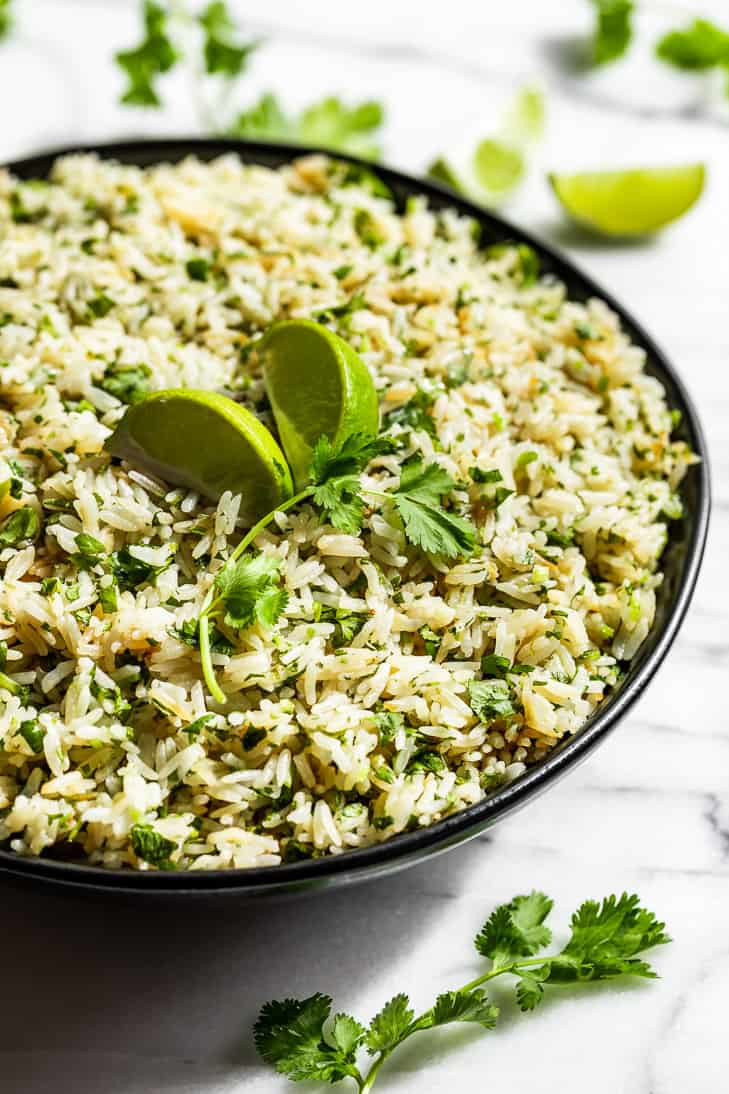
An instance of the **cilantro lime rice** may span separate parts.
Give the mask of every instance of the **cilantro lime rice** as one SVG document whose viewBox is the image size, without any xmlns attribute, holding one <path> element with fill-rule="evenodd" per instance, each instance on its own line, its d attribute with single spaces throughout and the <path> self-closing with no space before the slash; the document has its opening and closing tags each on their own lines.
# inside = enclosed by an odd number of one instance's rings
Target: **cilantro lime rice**
<svg viewBox="0 0 729 1094">
<path fill-rule="evenodd" d="M 57 855 L 108 867 L 210 869 L 267 865 L 347 851 L 426 825 L 480 800 L 579 729 L 616 683 L 652 627 L 668 521 L 682 512 L 676 490 L 693 455 L 670 435 L 674 423 L 661 383 L 643 373 L 644 357 L 603 302 L 570 302 L 560 282 L 540 277 L 535 257 L 524 245 L 479 250 L 471 220 L 412 199 L 403 215 L 365 174 L 317 156 L 276 171 L 241 165 L 235 157 L 141 169 L 76 155 L 57 162 L 50 185 L 0 178 L 0 842 L 22 855 Z M 216 504 L 108 456 L 103 444 L 129 405 L 162 388 L 200 388 L 232 394 L 273 430 L 255 344 L 273 320 L 314 317 L 342 335 L 365 361 L 378 391 L 382 432 L 391 442 L 361 471 L 362 530 L 343 533 L 311 499 L 278 516 L 256 539 L 260 571 L 281 583 L 275 611 L 253 612 L 251 625 L 236 628 L 217 618 L 212 633 L 213 663 L 228 702 L 214 702 L 201 672 L 198 619 L 206 594 L 246 529 L 237 521 L 241 497 L 227 491 Z M 441 484 L 434 506 L 456 527 L 474 529 L 449 553 L 427 553 L 391 496 L 420 469 Z"/>
</svg>

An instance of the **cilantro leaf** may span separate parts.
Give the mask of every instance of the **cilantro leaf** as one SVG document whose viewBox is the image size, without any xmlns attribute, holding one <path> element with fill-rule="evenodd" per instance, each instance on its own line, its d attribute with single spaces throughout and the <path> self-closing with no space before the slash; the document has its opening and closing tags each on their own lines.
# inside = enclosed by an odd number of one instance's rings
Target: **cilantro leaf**
<svg viewBox="0 0 729 1094">
<path fill-rule="evenodd" d="M 228 626 L 238 629 L 246 628 L 256 621 L 269 628 L 275 623 L 287 604 L 288 595 L 279 582 L 281 561 L 277 556 L 260 552 L 254 555 L 248 554 L 227 565 L 215 577 L 215 587 L 225 612 L 224 621 Z"/>
<path fill-rule="evenodd" d="M 488 681 L 472 681 L 468 684 L 470 705 L 474 713 L 482 722 L 487 723 L 497 718 L 507 717 L 515 713 L 516 709 L 512 702 L 508 684 L 504 680 Z"/>
<path fill-rule="evenodd" d="M 138 824 L 133 825 L 130 832 L 131 843 L 135 854 L 146 862 L 163 869 L 171 867 L 170 855 L 176 848 L 175 842 L 164 837 L 160 834 L 149 824 Z"/>
<path fill-rule="evenodd" d="M 524 973 L 519 979 L 516 986 L 516 998 L 519 1009 L 525 1012 L 535 1009 L 542 1000 L 544 996 L 544 988 L 541 979 L 532 973 Z"/>
<path fill-rule="evenodd" d="M 363 1041 L 366 1033 L 365 1028 L 353 1017 L 344 1013 L 340 1013 L 335 1016 L 331 1032 L 332 1041 L 345 1057 L 352 1057 Z"/>
<path fill-rule="evenodd" d="M 171 70 L 180 58 L 168 34 L 168 14 L 164 7 L 153 0 L 144 0 L 143 12 L 144 37 L 136 48 L 116 53 L 115 60 L 127 76 L 128 86 L 121 99 L 122 103 L 141 106 L 160 106 L 160 101 L 155 84 L 159 76 Z"/>
<path fill-rule="evenodd" d="M 696 19 L 688 27 L 665 34 L 656 45 L 656 54 L 658 58 L 680 69 L 688 71 L 701 71 L 723 65 L 729 67 L 729 33 L 707 20 Z"/>
<path fill-rule="evenodd" d="M 626 973 L 654 979 L 656 974 L 648 964 L 635 956 L 645 950 L 670 941 L 663 923 L 658 921 L 654 914 L 640 907 L 638 896 L 623 893 L 621 897 L 609 896 L 601 902 L 585 901 L 571 918 L 571 937 L 559 956 L 550 963 L 548 982 L 562 982 L 607 979 Z"/>
<path fill-rule="evenodd" d="M 348 534 L 356 534 L 361 529 L 364 512 L 364 503 L 360 494 L 360 482 L 358 476 L 350 475 L 332 479 L 315 488 L 312 495 L 314 502 L 323 510 L 326 517 L 334 527 Z"/>
<path fill-rule="evenodd" d="M 0 0 L 0 40 L 8 36 L 13 25 L 12 0 Z"/>
<path fill-rule="evenodd" d="M 325 435 L 320 437 L 314 448 L 310 473 L 310 480 L 314 487 L 312 494 L 313 501 L 324 510 L 325 515 L 333 526 L 346 533 L 353 534 L 360 530 L 364 511 L 364 504 L 360 491 L 359 473 L 375 456 L 391 452 L 393 448 L 392 442 L 385 438 L 372 438 L 363 433 L 350 436 L 336 449 Z"/>
<path fill-rule="evenodd" d="M 230 130 L 230 135 L 241 138 L 258 139 L 266 139 L 282 141 L 293 139 L 293 123 L 285 114 L 276 96 L 267 91 L 252 107 L 238 115 Z"/>
<path fill-rule="evenodd" d="M 33 753 L 40 754 L 43 750 L 43 741 L 46 732 L 44 728 L 40 726 L 38 719 L 35 718 L 22 721 L 19 726 L 18 731 L 19 735 L 23 738 L 31 749 Z"/>
<path fill-rule="evenodd" d="M 310 481 L 315 485 L 322 484 L 333 478 L 356 475 L 376 456 L 393 452 L 395 447 L 387 437 L 373 437 L 361 433 L 351 435 L 336 449 L 325 435 L 319 438 L 314 448 L 310 473 Z"/>
<path fill-rule="evenodd" d="M 275 95 L 267 91 L 252 107 L 238 115 L 230 129 L 230 135 L 242 138 L 267 139 L 314 145 L 371 159 L 379 158 L 380 148 L 375 139 L 384 120 L 384 109 L 379 102 L 367 101 L 348 107 L 337 97 L 327 97 L 310 105 L 300 115 L 288 116 Z"/>
<path fill-rule="evenodd" d="M 510 959 L 532 955 L 551 942 L 551 931 L 543 924 L 553 906 L 553 902 L 542 893 L 534 891 L 527 895 L 514 897 L 509 903 L 498 906 L 492 913 L 475 939 L 475 947 L 482 956 L 489 957 L 498 965 L 507 963 Z"/>
<path fill-rule="evenodd" d="M 332 1002 L 330 997 L 317 993 L 303 1000 L 287 999 L 269 1002 L 263 1006 L 254 1028 L 255 1046 L 261 1057 L 279 1072 L 294 1081 L 313 1080 L 335 1082 L 348 1076 L 360 1079 L 359 1072 L 354 1063 L 354 1056 L 364 1031 L 355 1020 L 346 1015 L 336 1015 L 332 1035 L 336 1043 L 332 1045 L 325 1039 L 324 1025 L 329 1018 Z"/>
<path fill-rule="evenodd" d="M 444 470 L 436 464 L 423 465 L 422 461 L 415 460 L 403 466 L 399 487 L 392 496 L 395 505 L 402 520 L 406 537 L 410 543 L 428 553 L 440 555 L 449 558 L 472 554 L 476 546 L 477 532 L 471 522 L 441 508 L 441 496 L 453 490 L 455 484 Z"/>
<path fill-rule="evenodd" d="M 633 0 L 592 0 L 596 13 L 596 24 L 592 44 L 592 57 L 594 65 L 600 65 L 612 62 L 622 56 L 628 48 L 633 35 L 632 20 L 634 5 Z"/>
<path fill-rule="evenodd" d="M 493 1029 L 499 1014 L 499 1008 L 490 1003 L 484 991 L 478 988 L 469 990 L 449 991 L 439 995 L 434 1006 L 428 1014 L 429 1026 L 435 1027 L 455 1022 L 466 1022 L 477 1023 L 485 1029 Z"/>
<path fill-rule="evenodd" d="M 414 1019 L 414 1012 L 410 1006 L 410 1002 L 407 995 L 400 993 L 389 1000 L 372 1020 L 366 1035 L 366 1044 L 368 1052 L 373 1055 L 379 1052 L 387 1052 L 397 1045 L 406 1035 Z"/>
<path fill-rule="evenodd" d="M 252 52 L 258 47 L 257 41 L 242 44 L 236 41 L 236 26 L 224 0 L 212 0 L 197 19 L 204 31 L 203 51 L 206 71 L 210 75 L 217 74 L 229 79 L 241 75 Z"/>
<path fill-rule="evenodd" d="M 126 546 L 110 556 L 110 568 L 120 587 L 123 591 L 134 590 L 146 584 L 150 583 L 170 565 L 171 555 L 162 566 L 156 566 L 145 562 L 131 554 L 130 548 Z"/>
<path fill-rule="evenodd" d="M 329 96 L 303 110 L 297 124 L 298 138 L 302 143 L 336 150 L 366 159 L 378 159 L 381 153 L 380 145 L 375 139 L 384 120 L 384 109 L 381 103 L 373 100 L 367 100 L 349 107 L 336 97 Z"/>
</svg>

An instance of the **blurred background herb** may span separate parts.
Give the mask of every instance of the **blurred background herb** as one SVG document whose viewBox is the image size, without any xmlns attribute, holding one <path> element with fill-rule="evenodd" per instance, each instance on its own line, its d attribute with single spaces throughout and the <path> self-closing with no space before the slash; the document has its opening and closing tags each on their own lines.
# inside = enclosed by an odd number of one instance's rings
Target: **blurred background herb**
<svg viewBox="0 0 729 1094">
<path fill-rule="evenodd" d="M 386 104 L 373 98 L 349 102 L 332 93 L 294 110 L 288 109 L 275 89 L 265 90 L 248 103 L 241 95 L 252 58 L 266 44 L 245 30 L 227 0 L 140 0 L 138 40 L 113 55 L 125 82 L 119 100 L 128 108 L 147 110 L 163 108 L 167 80 L 176 69 L 186 73 L 191 117 L 210 135 L 310 145 L 374 160 L 381 158 Z M 442 150 L 432 158 L 426 172 L 434 179 L 484 205 L 497 207 L 513 197 L 525 180 L 546 126 L 547 106 L 541 89 L 528 85 L 518 90 L 497 127 L 464 151 Z M 686 73 L 724 74 L 723 90 L 729 97 L 729 32 L 705 19 L 695 18 L 684 25 L 678 24 L 650 42 L 656 59 Z M 643 8 L 636 0 L 584 0 L 593 15 L 590 38 L 582 40 L 580 72 L 585 79 L 591 69 L 598 72 L 627 55 L 636 40 L 636 25 Z M 29 0 L 0 0 L 0 38 L 12 32 L 14 16 Z"/>
</svg>

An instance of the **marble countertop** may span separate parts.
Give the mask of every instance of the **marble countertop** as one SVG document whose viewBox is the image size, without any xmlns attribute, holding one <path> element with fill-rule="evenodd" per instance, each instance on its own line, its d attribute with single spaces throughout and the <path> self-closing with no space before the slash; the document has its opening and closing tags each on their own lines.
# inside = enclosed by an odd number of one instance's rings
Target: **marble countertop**
<svg viewBox="0 0 729 1094">
<path fill-rule="evenodd" d="M 271 1094 L 293 1088 L 258 1063 L 251 1043 L 250 1024 L 265 999 L 322 990 L 364 1018 L 402 989 L 423 1007 L 440 991 L 476 975 L 471 938 L 495 903 L 536 886 L 554 896 L 561 925 L 583 898 L 634 889 L 666 922 L 676 942 L 657 954 L 658 983 L 596 987 L 585 1001 L 563 993 L 532 1016 L 516 1019 L 510 1009 L 497 1032 L 483 1036 L 470 1031 L 427 1037 L 392 1062 L 380 1085 L 392 1092 L 473 1091 L 492 1083 L 515 1094 L 539 1090 L 597 1094 L 718 1094 L 729 1072 L 723 996 L 729 965 L 729 714 L 717 694 L 729 671 L 729 597 L 724 570 L 729 556 L 729 117 L 726 108 L 706 100 L 704 83 L 675 75 L 649 59 L 654 30 L 690 10 L 720 19 L 725 2 L 708 0 L 673 9 L 642 3 L 636 54 L 605 73 L 579 75 L 570 69 L 571 42 L 589 25 L 589 6 L 584 1 L 487 3 L 450 0 L 446 21 L 441 3 L 373 0 L 364 5 L 243 0 L 236 5 L 253 34 L 266 39 L 240 89 L 242 105 L 273 87 L 292 108 L 329 91 L 388 103 L 387 160 L 416 172 L 437 152 L 456 151 L 492 128 L 515 86 L 537 80 L 548 91 L 549 127 L 532 175 L 508 215 L 561 247 L 632 309 L 676 361 L 701 413 L 712 453 L 714 512 L 707 554 L 693 605 L 668 659 L 640 703 L 600 750 L 553 791 L 479 840 L 397 877 L 338 893 L 275 903 L 185 907 L 172 903 L 102 903 L 0 882 L 3 1012 L 0 1018 L 0 1088 L 10 1094 L 168 1094 Z M 130 112 L 115 104 L 120 85 L 109 55 L 134 41 L 137 8 L 130 0 L 18 0 L 21 26 L 0 51 L 0 161 L 66 142 L 196 131 L 186 85 L 173 76 L 164 112 Z M 544 168 L 700 160 L 709 164 L 709 186 L 697 209 L 654 242 L 621 247 L 588 240 L 564 226 L 543 179 Z"/>
</svg>

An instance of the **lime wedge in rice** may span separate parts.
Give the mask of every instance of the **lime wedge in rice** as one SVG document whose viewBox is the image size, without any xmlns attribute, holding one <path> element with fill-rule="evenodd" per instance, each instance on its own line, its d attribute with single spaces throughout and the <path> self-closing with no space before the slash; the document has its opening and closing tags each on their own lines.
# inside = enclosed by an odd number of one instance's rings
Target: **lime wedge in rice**
<svg viewBox="0 0 729 1094">
<path fill-rule="evenodd" d="M 638 236 L 652 233 L 680 217 L 696 203 L 703 190 L 706 172 L 703 164 L 698 163 L 685 166 L 586 172 L 571 174 L 549 174 L 549 180 L 561 205 L 574 220 L 600 233 L 611 236 Z"/>
<path fill-rule="evenodd" d="M 227 490 L 242 496 L 240 516 L 247 523 L 252 523 L 291 497 L 293 490 L 290 472 L 281 449 L 268 429 L 249 411 L 226 396 L 208 391 L 177 389 L 158 392 L 129 408 L 105 444 L 106 451 L 168 482 L 189 488 L 215 501 Z"/>
<path fill-rule="evenodd" d="M 368 368 L 350 345 L 334 332 L 312 320 L 292 319 L 277 323 L 268 330 L 260 345 L 259 354 L 263 363 L 265 383 L 282 445 L 298 488 L 306 484 L 314 446 L 319 438 L 325 436 L 336 446 L 355 433 L 375 437 L 379 425 L 378 398 Z"/>
</svg>

